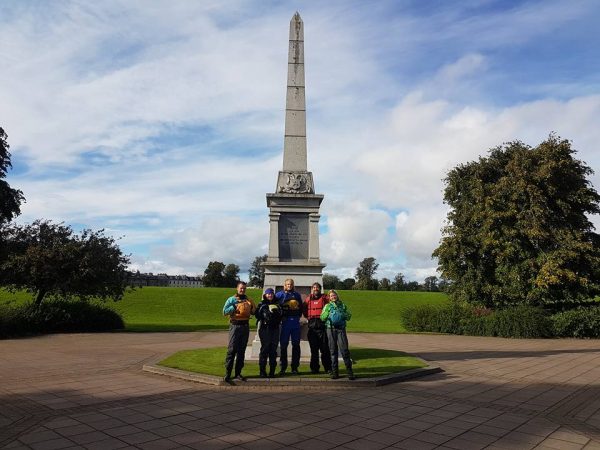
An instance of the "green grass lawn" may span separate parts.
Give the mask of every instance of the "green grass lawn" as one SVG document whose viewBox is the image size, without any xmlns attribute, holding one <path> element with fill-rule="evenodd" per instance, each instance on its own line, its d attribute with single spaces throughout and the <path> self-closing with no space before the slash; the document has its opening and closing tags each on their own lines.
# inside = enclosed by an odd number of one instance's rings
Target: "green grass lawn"
<svg viewBox="0 0 600 450">
<path fill-rule="evenodd" d="M 353 370 L 357 378 L 380 376 L 416 368 L 428 366 L 421 360 L 398 351 L 363 348 L 350 348 L 351 356 L 354 361 Z M 218 376 L 224 376 L 224 361 L 226 353 L 226 347 L 212 348 L 180 351 L 161 361 L 159 365 L 188 371 Z M 246 361 L 243 371 L 244 375 L 250 377 L 258 377 L 259 371 L 257 362 Z M 327 376 L 324 374 L 312 375 L 307 363 L 300 365 L 300 375 L 304 376 L 319 377 Z M 344 365 L 340 361 L 340 376 L 346 375 Z"/>
<path fill-rule="evenodd" d="M 122 301 L 110 304 L 121 314 L 125 322 L 127 331 L 177 331 L 224 330 L 228 328 L 228 321 L 222 314 L 223 305 L 227 297 L 234 293 L 235 289 L 219 288 L 189 288 L 145 287 L 127 293 Z M 404 308 L 424 303 L 439 304 L 449 301 L 444 293 L 373 291 L 339 291 L 340 298 L 351 308 L 353 316 L 348 325 L 348 332 L 359 332 L 401 333 L 406 331 L 400 321 L 400 311 Z M 0 289 L 0 308 L 5 305 L 29 301 L 32 296 L 23 292 L 12 294 Z M 249 288 L 248 295 L 256 302 L 260 301 L 262 291 Z"/>
</svg>

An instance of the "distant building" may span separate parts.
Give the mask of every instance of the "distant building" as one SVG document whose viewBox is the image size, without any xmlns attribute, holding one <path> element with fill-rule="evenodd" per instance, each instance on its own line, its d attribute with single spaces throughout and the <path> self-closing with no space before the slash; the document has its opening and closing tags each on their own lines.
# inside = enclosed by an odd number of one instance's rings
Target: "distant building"
<svg viewBox="0 0 600 450">
<path fill-rule="evenodd" d="M 142 273 L 138 272 L 129 272 L 127 282 L 129 286 L 139 287 L 150 286 L 175 287 L 203 287 L 203 285 L 200 277 L 196 277 L 184 275 L 168 275 L 163 273 L 159 274 L 147 273 Z"/>
</svg>

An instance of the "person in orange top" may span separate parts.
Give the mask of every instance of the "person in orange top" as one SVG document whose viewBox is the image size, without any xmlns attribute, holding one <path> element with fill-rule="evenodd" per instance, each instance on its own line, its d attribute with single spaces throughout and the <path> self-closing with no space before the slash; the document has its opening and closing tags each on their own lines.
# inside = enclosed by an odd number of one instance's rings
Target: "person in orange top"
<svg viewBox="0 0 600 450">
<path fill-rule="evenodd" d="M 242 281 L 238 281 L 235 295 L 226 300 L 223 310 L 223 314 L 229 317 L 230 324 L 229 331 L 229 341 L 225 364 L 226 373 L 224 379 L 227 382 L 231 381 L 231 375 L 235 360 L 235 371 L 234 375 L 235 379 L 242 381 L 246 381 L 246 379 L 241 373 L 244 364 L 245 352 L 249 337 L 249 320 L 251 315 L 255 314 L 256 307 L 253 301 L 246 296 L 246 283 Z"/>
<path fill-rule="evenodd" d="M 303 314 L 308 321 L 308 327 L 307 338 L 309 342 L 311 353 L 310 367 L 313 374 L 319 373 L 319 351 L 321 358 L 321 362 L 326 373 L 331 372 L 331 360 L 325 324 L 320 317 L 325 306 L 329 301 L 328 295 L 321 293 L 321 286 L 317 281 L 311 285 L 311 294 L 307 296 L 303 303 Z"/>
</svg>

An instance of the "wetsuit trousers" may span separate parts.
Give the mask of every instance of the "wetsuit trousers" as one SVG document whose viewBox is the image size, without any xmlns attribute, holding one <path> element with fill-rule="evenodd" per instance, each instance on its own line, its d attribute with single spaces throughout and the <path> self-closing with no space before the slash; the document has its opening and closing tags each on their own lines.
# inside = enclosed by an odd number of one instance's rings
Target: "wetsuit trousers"
<svg viewBox="0 0 600 450">
<path fill-rule="evenodd" d="M 286 322 L 284 321 L 282 325 L 280 339 L 280 367 L 281 371 L 285 371 L 288 365 L 287 352 L 289 342 L 291 337 L 292 346 L 291 369 L 297 371 L 300 363 L 300 327 L 298 322 Z"/>
<path fill-rule="evenodd" d="M 274 327 L 270 327 L 261 323 L 261 325 L 258 332 L 261 343 L 259 358 L 259 367 L 262 372 L 266 369 L 267 359 L 268 359 L 271 372 L 274 372 L 277 364 L 277 349 L 279 342 L 280 329 L 279 326 Z"/>
<path fill-rule="evenodd" d="M 352 370 L 352 363 L 348 346 L 348 340 L 345 328 L 328 328 L 327 331 L 328 342 L 331 356 L 332 371 L 335 375 L 338 373 L 338 359 L 340 353 L 342 357 L 347 370 Z"/>
<path fill-rule="evenodd" d="M 248 322 L 238 324 L 230 324 L 229 331 L 229 341 L 225 364 L 226 373 L 230 375 L 234 365 L 234 358 L 235 360 L 235 374 L 236 376 L 240 374 L 244 365 L 245 352 L 249 337 L 249 326 Z"/>
<path fill-rule="evenodd" d="M 307 338 L 310 346 L 311 354 L 310 367 L 312 372 L 318 372 L 320 368 L 319 363 L 319 352 L 320 356 L 321 362 L 325 371 L 327 372 L 331 371 L 331 358 L 326 329 L 324 327 L 320 328 L 314 328 L 309 325 L 307 334 Z"/>
</svg>

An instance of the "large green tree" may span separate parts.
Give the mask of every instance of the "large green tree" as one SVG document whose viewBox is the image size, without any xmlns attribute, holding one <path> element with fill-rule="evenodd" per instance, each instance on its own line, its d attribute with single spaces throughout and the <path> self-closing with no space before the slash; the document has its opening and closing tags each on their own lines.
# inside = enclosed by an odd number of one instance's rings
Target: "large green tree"
<svg viewBox="0 0 600 450">
<path fill-rule="evenodd" d="M 249 269 L 249 282 L 250 286 L 258 287 L 262 288 L 264 284 L 265 270 L 262 264 L 264 262 L 268 259 L 266 254 L 264 255 L 255 257 Z"/>
<path fill-rule="evenodd" d="M 379 265 L 374 257 L 367 257 L 362 260 L 356 270 L 356 283 L 353 288 L 363 290 L 376 290 L 378 286 L 378 281 L 374 277 Z"/>
<path fill-rule="evenodd" d="M 225 266 L 223 270 L 223 287 L 236 287 L 238 280 L 239 282 L 239 277 L 240 267 L 237 265 L 232 263 Z"/>
<path fill-rule="evenodd" d="M 449 292 L 453 298 L 495 307 L 517 304 L 545 305 L 557 307 L 593 297 L 600 292 L 600 236 L 596 233 L 587 215 L 600 213 L 600 197 L 587 179 L 593 172 L 585 163 L 575 158 L 571 143 L 552 134 L 534 149 L 518 140 L 492 149 L 487 157 L 458 166 L 449 172 L 445 180 L 444 200 L 450 207 L 440 246 L 432 254 L 439 259 L 439 269 L 444 277 L 450 281 Z"/>
<path fill-rule="evenodd" d="M 225 263 L 218 261 L 211 261 L 208 265 L 204 272 L 202 279 L 204 286 L 209 287 L 224 287 L 224 277 L 223 272 L 225 268 Z"/>
<path fill-rule="evenodd" d="M 129 257 L 123 254 L 113 238 L 105 236 L 103 231 L 84 230 L 79 234 L 75 234 L 70 226 L 39 220 L 27 225 L 8 225 L 3 230 L 8 251 L 6 259 L 0 265 L 0 277 L 2 285 L 14 289 L 25 289 L 34 295 L 36 304 L 40 304 L 47 296 L 69 299 L 74 296 L 84 300 L 94 298 L 120 300 L 125 292 L 127 275 L 126 268 L 129 262 Z"/>
<path fill-rule="evenodd" d="M 0 226 L 5 223 L 9 222 L 15 217 L 20 214 L 20 205 L 25 200 L 21 191 L 10 187 L 10 186 L 5 180 L 8 170 L 12 167 L 10 159 L 11 155 L 9 151 L 10 146 L 7 141 L 7 135 L 1 126 L 0 129 Z"/>
</svg>

